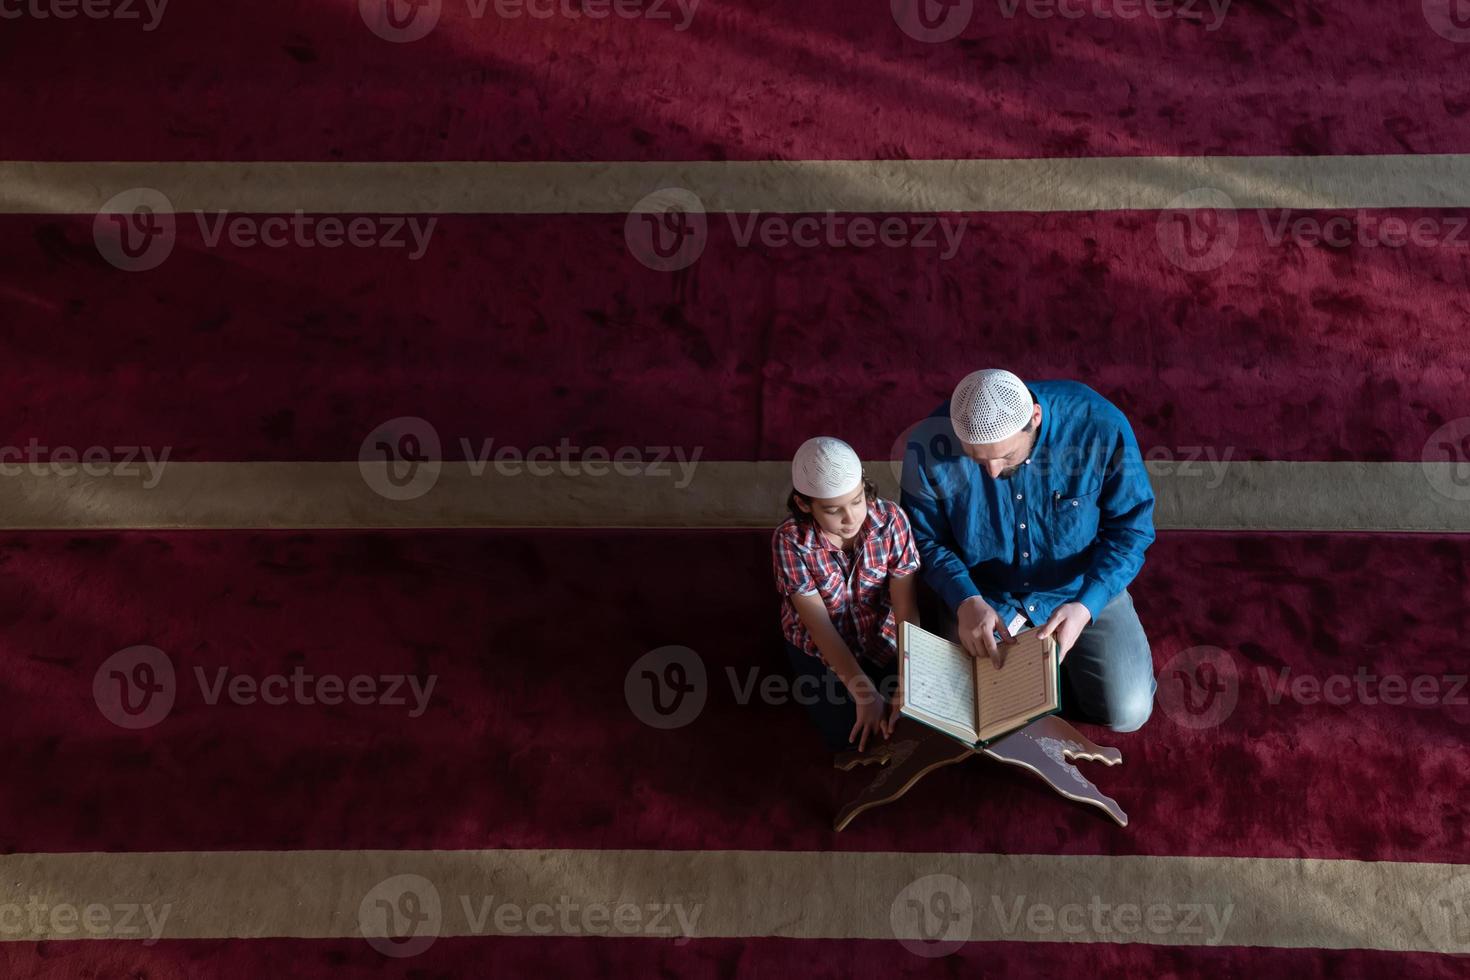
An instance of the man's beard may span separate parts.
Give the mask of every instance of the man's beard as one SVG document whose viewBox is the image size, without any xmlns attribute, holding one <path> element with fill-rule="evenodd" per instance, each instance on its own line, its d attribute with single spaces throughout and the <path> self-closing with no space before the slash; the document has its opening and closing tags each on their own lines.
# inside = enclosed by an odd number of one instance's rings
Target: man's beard
<svg viewBox="0 0 1470 980">
<path fill-rule="evenodd" d="M 999 480 L 1011 480 L 1020 470 L 1024 463 L 1017 464 L 1000 471 L 1002 472 L 995 478 Z M 1026 452 L 1026 458 L 1029 459 L 1034 451 L 1037 436 L 1034 432 Z"/>
</svg>

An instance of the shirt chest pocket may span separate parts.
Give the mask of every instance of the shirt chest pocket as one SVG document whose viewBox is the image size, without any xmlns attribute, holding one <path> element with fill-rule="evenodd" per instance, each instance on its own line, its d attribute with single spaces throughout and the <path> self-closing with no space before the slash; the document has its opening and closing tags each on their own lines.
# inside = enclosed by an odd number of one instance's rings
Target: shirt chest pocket
<svg viewBox="0 0 1470 980">
<path fill-rule="evenodd" d="M 1054 548 L 1062 554 L 1072 554 L 1085 550 L 1093 543 L 1099 528 L 1100 511 L 1099 506 L 1100 486 L 1089 489 L 1070 488 L 1053 492 L 1050 502 L 1049 529 Z"/>
<path fill-rule="evenodd" d="M 887 573 L 885 569 L 880 567 L 871 567 L 864 565 L 856 571 L 853 581 L 855 594 L 862 602 L 872 602 L 880 599 L 883 595 L 887 585 Z"/>
</svg>

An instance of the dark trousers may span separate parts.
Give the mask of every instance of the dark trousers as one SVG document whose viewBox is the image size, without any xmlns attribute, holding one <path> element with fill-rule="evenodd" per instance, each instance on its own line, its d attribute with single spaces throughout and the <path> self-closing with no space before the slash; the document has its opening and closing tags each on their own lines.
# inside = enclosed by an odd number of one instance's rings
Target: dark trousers
<svg viewBox="0 0 1470 980">
<path fill-rule="evenodd" d="M 788 641 L 785 644 L 793 675 L 792 695 L 794 700 L 803 705 L 827 748 L 834 753 L 857 748 L 857 742 L 849 742 L 849 737 L 856 722 L 856 704 L 840 679 L 820 658 L 808 654 Z M 860 655 L 857 662 L 886 700 L 897 690 L 897 658 L 885 665 L 880 665 Z"/>
</svg>

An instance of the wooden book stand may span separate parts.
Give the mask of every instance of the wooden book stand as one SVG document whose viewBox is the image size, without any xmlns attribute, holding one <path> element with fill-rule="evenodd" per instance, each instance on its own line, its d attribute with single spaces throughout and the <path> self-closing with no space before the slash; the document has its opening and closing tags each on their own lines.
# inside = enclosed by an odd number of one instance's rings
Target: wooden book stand
<svg viewBox="0 0 1470 980">
<path fill-rule="evenodd" d="M 1118 749 L 1098 746 L 1061 718 L 1051 714 L 981 750 L 973 749 L 909 719 L 903 719 L 889 740 L 870 744 L 866 752 L 849 751 L 837 755 L 833 765 L 843 771 L 876 764 L 879 768 L 865 788 L 838 810 L 833 829 L 841 831 L 861 812 L 897 800 L 928 773 L 978 754 L 1032 771 L 1063 797 L 1100 808 L 1122 827 L 1127 825 L 1128 817 L 1114 800 L 1101 793 L 1069 760 L 1098 761 L 1110 766 L 1122 762 Z"/>
</svg>

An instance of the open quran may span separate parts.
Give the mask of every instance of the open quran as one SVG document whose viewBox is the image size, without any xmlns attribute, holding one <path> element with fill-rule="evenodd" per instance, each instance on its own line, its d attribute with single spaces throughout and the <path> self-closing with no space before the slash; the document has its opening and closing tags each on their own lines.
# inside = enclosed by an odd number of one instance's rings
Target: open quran
<svg viewBox="0 0 1470 980">
<path fill-rule="evenodd" d="M 983 747 L 1059 709 L 1059 664 L 1055 638 L 1039 638 L 1036 628 L 1016 635 L 1014 643 L 1004 647 L 1004 667 L 997 669 L 988 656 L 972 657 L 960 646 L 904 621 L 900 627 L 899 648 L 903 700 L 901 713 L 975 748 Z"/>
</svg>

